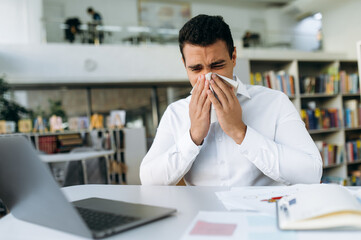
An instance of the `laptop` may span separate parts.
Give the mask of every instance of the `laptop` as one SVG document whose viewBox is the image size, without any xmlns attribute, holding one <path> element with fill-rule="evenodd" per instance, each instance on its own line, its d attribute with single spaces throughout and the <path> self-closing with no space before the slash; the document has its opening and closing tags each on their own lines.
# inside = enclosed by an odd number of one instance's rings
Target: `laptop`
<svg viewBox="0 0 361 240">
<path fill-rule="evenodd" d="M 50 172 L 48 167 L 39 158 L 37 152 L 29 141 L 24 136 L 19 135 L 15 136 L 6 136 L 0 137 L 0 197 L 15 218 L 59 230 L 89 238 L 101 238 L 169 216 L 177 211 L 174 209 L 137 204 L 98 198 L 90 198 L 70 203 L 63 194 Z"/>
</svg>

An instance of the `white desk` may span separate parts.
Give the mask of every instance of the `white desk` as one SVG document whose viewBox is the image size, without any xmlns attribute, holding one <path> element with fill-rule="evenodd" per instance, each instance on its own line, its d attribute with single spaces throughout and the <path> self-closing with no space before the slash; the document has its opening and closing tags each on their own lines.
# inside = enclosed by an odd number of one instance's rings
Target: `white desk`
<svg viewBox="0 0 361 240">
<path fill-rule="evenodd" d="M 163 240 L 177 239 L 181 238 L 187 228 L 199 211 L 226 211 L 222 204 L 213 192 L 220 191 L 225 191 L 230 189 L 223 187 L 193 187 L 141 186 L 109 185 L 83 185 L 63 188 L 64 194 L 72 201 L 90 197 L 99 197 L 117 200 L 175 208 L 178 210 L 176 214 L 170 217 L 123 232 L 106 239 L 150 239 Z M 0 239 L 37 239 L 84 239 L 79 237 L 22 221 L 18 220 L 10 214 L 0 220 Z M 335 239 L 339 240 L 349 238 L 351 235 L 347 232 L 333 232 L 329 234 L 327 240 Z M 302 239 L 323 239 L 324 233 L 308 231 Z M 361 239 L 361 232 L 354 232 L 351 239 Z"/>
<path fill-rule="evenodd" d="M 107 180 L 109 184 L 110 182 L 108 170 L 109 168 L 109 156 L 115 153 L 114 152 L 113 150 L 105 150 L 103 151 L 82 152 L 72 153 L 63 153 L 44 155 L 39 155 L 42 161 L 48 163 L 68 162 L 73 161 L 81 161 L 84 175 L 84 183 L 86 184 L 88 183 L 87 172 L 85 161 L 89 159 L 92 159 L 100 157 L 105 157 L 106 161 Z"/>
</svg>

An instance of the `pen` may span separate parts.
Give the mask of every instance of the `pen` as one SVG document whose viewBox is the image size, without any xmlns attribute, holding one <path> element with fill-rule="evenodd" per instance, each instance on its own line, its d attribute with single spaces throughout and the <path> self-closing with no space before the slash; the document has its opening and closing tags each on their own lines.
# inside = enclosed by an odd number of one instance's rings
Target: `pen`
<svg viewBox="0 0 361 240">
<path fill-rule="evenodd" d="M 274 202 L 275 202 L 283 197 L 284 196 L 279 196 L 277 197 L 273 197 L 269 199 L 264 199 L 260 201 Z"/>
</svg>

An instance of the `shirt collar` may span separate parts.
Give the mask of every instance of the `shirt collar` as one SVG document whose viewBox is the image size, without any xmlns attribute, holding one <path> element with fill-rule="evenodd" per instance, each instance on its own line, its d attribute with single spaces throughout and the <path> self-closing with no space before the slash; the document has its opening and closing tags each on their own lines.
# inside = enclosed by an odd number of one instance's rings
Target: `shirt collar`
<svg viewBox="0 0 361 240">
<path fill-rule="evenodd" d="M 242 95 L 250 99 L 251 97 L 247 90 L 246 85 L 242 83 L 240 79 L 235 75 L 233 75 L 233 79 L 237 81 L 238 83 L 237 94 L 238 94 Z"/>
</svg>

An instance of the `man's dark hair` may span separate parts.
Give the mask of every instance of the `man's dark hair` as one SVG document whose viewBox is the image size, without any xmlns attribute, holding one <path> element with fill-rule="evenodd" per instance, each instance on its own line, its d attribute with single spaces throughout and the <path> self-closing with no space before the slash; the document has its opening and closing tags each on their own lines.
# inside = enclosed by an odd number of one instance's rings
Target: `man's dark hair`
<svg viewBox="0 0 361 240">
<path fill-rule="evenodd" d="M 89 13 L 95 12 L 94 11 L 92 7 L 88 7 L 87 10 L 88 14 Z"/>
<path fill-rule="evenodd" d="M 214 43 L 219 40 L 222 40 L 226 43 L 230 57 L 232 58 L 232 54 L 234 50 L 234 45 L 230 29 L 228 24 L 224 22 L 223 17 L 219 16 L 210 16 L 202 14 L 191 19 L 180 29 L 179 34 L 179 45 L 182 56 L 185 62 L 183 51 L 184 46 L 186 43 L 194 45 L 198 45 L 204 47 L 208 46 Z"/>
</svg>

